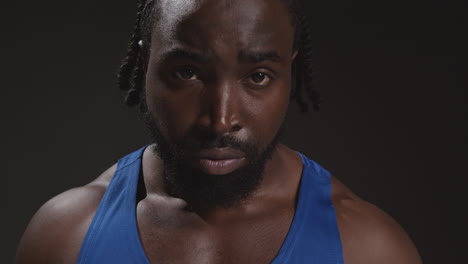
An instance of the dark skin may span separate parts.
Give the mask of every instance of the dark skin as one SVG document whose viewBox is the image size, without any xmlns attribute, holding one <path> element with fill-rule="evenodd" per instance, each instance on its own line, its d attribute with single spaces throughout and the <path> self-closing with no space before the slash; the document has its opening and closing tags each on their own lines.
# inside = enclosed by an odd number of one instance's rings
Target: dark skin
<svg viewBox="0 0 468 264">
<path fill-rule="evenodd" d="M 176 9 L 163 4 L 159 7 L 163 18 L 155 27 L 151 44 L 142 42 L 146 73 L 146 89 L 148 110 L 162 125 L 164 137 L 170 142 L 188 134 L 202 131 L 220 135 L 228 134 L 243 140 L 259 142 L 263 148 L 272 140 L 282 123 L 288 106 L 291 80 L 291 64 L 296 53 L 292 47 L 293 31 L 289 13 L 282 1 L 242 0 L 234 5 L 222 0 L 206 0 L 197 5 L 190 5 L 191 1 L 172 1 L 186 3 Z M 286 236 L 295 211 L 295 205 L 302 169 L 302 162 L 298 154 L 280 143 L 266 165 L 263 181 L 255 193 L 233 208 L 214 208 L 201 212 L 188 211 L 184 200 L 170 196 L 164 184 L 163 173 L 164 162 L 148 147 L 143 156 L 143 177 L 147 195 L 137 203 L 137 217 L 141 240 L 150 263 L 268 263 L 273 260 Z M 89 185 L 64 192 L 43 205 L 31 221 L 18 248 L 17 263 L 71 263 L 76 262 L 82 242 L 99 203 L 116 169 L 115 164 Z M 334 177 L 332 181 L 332 200 L 335 207 L 343 248 L 345 264 L 416 264 L 421 262 L 414 245 L 399 225 L 390 217 L 374 206 L 360 199 Z M 170 53 L 174 47 L 198 56 L 187 56 L 182 52 Z"/>
</svg>

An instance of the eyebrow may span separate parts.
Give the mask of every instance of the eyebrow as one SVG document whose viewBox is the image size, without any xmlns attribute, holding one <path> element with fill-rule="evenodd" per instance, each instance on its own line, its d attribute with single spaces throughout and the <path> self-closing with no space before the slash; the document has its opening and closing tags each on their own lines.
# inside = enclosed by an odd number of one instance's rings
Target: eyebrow
<svg viewBox="0 0 468 264">
<path fill-rule="evenodd" d="M 213 60 L 213 56 L 208 54 L 190 50 L 183 48 L 177 47 L 170 50 L 162 55 L 162 59 L 163 61 L 175 59 L 189 59 L 201 64 L 206 64 Z M 245 50 L 241 50 L 238 55 L 238 61 L 242 63 L 248 63 L 253 64 L 263 62 L 265 61 L 280 62 L 281 58 L 276 51 L 261 52 Z"/>
<path fill-rule="evenodd" d="M 207 54 L 202 53 L 188 50 L 183 48 L 175 48 L 170 50 L 162 55 L 162 60 L 164 61 L 174 59 L 189 59 L 199 63 L 203 64 L 207 63 L 212 60 L 211 56 Z"/>
<path fill-rule="evenodd" d="M 266 52 L 259 52 L 253 51 L 241 50 L 238 56 L 238 60 L 243 63 L 259 63 L 265 61 L 279 62 L 281 61 L 281 57 L 279 56 L 277 52 L 272 51 Z"/>
</svg>

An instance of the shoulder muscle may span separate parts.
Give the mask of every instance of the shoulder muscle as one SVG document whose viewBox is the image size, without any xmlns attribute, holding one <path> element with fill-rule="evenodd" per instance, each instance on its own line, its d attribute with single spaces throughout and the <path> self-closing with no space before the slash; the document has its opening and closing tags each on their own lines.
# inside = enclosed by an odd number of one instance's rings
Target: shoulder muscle
<svg viewBox="0 0 468 264">
<path fill-rule="evenodd" d="M 54 197 L 44 204 L 36 213 L 30 222 L 24 233 L 17 250 L 17 263 L 71 263 L 76 261 L 82 242 L 96 210 L 115 169 L 115 164 L 94 181 L 85 186 L 71 189 Z"/>
<path fill-rule="evenodd" d="M 335 180 L 334 187 L 333 203 L 335 207 L 339 229 L 343 246 L 344 259 L 346 264 L 372 264 L 376 263 L 383 264 L 418 264 L 422 263 L 418 253 L 413 243 L 407 234 L 395 220 L 383 211 L 375 206 L 359 198 L 350 191 L 341 183 Z"/>
</svg>

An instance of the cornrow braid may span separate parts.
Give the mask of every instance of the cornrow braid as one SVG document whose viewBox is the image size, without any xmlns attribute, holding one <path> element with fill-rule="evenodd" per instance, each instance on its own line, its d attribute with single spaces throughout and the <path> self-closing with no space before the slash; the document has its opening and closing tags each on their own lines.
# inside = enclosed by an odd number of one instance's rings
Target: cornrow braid
<svg viewBox="0 0 468 264">
<path fill-rule="evenodd" d="M 139 104 L 141 91 L 143 87 L 142 83 L 144 76 L 140 53 L 141 46 L 139 42 L 142 38 L 142 23 L 145 6 L 147 6 L 147 0 L 141 0 L 137 7 L 137 18 L 134 26 L 133 33 L 130 39 L 127 50 L 127 55 L 123 60 L 118 73 L 118 87 L 122 90 L 127 92 L 125 99 L 125 104 L 129 106 L 134 106 Z"/>
<path fill-rule="evenodd" d="M 298 53 L 295 64 L 295 68 L 301 70 L 296 74 L 297 82 L 295 101 L 300 106 L 301 111 L 306 112 L 308 109 L 308 105 L 303 98 L 302 93 L 303 92 L 307 93 L 307 98 L 311 101 L 313 109 L 317 111 L 320 109 L 320 105 L 323 101 L 320 95 L 316 90 L 314 84 L 315 79 L 314 58 L 313 49 L 314 51 L 311 27 L 306 16 L 299 8 L 295 10 L 297 24 L 296 37 L 298 42 Z"/>
<path fill-rule="evenodd" d="M 298 0 L 285 0 L 293 17 L 293 22 L 295 29 L 295 35 L 294 46 L 298 53 L 292 66 L 292 88 L 291 99 L 294 99 L 302 112 L 308 111 L 308 105 L 307 100 L 304 100 L 304 92 L 311 103 L 314 110 L 319 110 L 322 100 L 319 94 L 315 89 L 313 84 L 315 71 L 314 66 L 312 33 L 307 17 L 303 13 Z M 155 17 L 155 12 L 154 8 L 156 0 L 140 0 L 137 6 L 137 16 L 132 35 L 129 42 L 126 56 L 123 60 L 118 73 L 118 86 L 121 90 L 126 91 L 125 104 L 129 106 L 135 106 L 139 104 L 142 98 L 144 83 L 144 74 L 142 56 L 141 57 L 142 48 L 140 40 L 144 40 L 145 44 L 150 43 L 153 24 Z"/>
</svg>

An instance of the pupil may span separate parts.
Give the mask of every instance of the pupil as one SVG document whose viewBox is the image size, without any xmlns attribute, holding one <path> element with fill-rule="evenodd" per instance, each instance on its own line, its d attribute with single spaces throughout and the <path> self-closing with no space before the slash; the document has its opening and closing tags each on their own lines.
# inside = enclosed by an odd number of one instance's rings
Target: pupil
<svg viewBox="0 0 468 264">
<path fill-rule="evenodd" d="M 258 72 L 254 74 L 253 77 L 253 81 L 257 83 L 258 83 L 262 82 L 265 78 L 265 75 L 263 73 L 259 72 Z"/>
<path fill-rule="evenodd" d="M 182 77 L 185 79 L 189 79 L 193 77 L 193 70 L 189 69 L 186 69 L 182 71 Z"/>
</svg>

